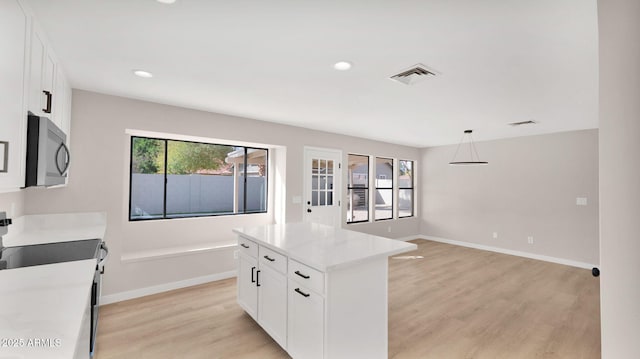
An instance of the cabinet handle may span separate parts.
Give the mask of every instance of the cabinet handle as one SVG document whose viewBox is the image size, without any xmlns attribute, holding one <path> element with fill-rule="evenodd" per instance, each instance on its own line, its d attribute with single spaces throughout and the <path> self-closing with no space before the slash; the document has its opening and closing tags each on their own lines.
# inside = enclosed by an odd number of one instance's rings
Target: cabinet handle
<svg viewBox="0 0 640 359">
<path fill-rule="evenodd" d="M 46 108 L 42 110 L 46 113 L 51 113 L 52 98 L 52 94 L 50 91 L 44 90 L 43 91 L 47 98 L 46 103 Z"/>
<path fill-rule="evenodd" d="M 301 277 L 305 279 L 309 279 L 310 277 L 311 276 L 305 275 L 303 274 L 298 271 L 295 271 L 294 273 Z"/>
<path fill-rule="evenodd" d="M 251 247 L 243 243 L 241 245 L 242 247 L 247 249 Z"/>
<path fill-rule="evenodd" d="M 258 287 L 262 286 L 261 285 L 259 281 L 259 273 L 262 271 L 258 270 L 256 272 L 256 286 Z"/>
<path fill-rule="evenodd" d="M 257 281 L 254 279 L 254 275 L 256 267 L 252 267 L 251 270 L 251 283 L 255 283 Z"/>
<path fill-rule="evenodd" d="M 271 262 L 273 262 L 276 260 L 273 258 L 271 258 L 267 255 L 265 255 L 264 258 Z"/>
<path fill-rule="evenodd" d="M 310 294 L 302 292 L 299 288 L 296 288 L 295 291 L 296 292 L 305 297 L 309 297 L 310 295 Z"/>
</svg>

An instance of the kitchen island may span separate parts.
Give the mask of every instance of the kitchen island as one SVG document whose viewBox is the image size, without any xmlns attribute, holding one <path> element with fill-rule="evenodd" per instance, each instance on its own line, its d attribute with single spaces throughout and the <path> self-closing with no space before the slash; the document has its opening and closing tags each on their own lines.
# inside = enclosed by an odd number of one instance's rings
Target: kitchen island
<svg viewBox="0 0 640 359">
<path fill-rule="evenodd" d="M 417 245 L 315 223 L 291 223 L 282 224 L 237 228 L 233 231 L 239 235 L 238 286 L 238 302 L 249 315 L 284 349 L 294 358 L 386 358 L 388 350 L 388 256 L 414 250 Z"/>
</svg>

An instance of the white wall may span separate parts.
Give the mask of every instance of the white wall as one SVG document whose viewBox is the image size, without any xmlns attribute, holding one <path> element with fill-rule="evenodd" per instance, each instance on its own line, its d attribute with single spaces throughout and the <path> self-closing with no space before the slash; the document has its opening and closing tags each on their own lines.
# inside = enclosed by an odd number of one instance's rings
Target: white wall
<svg viewBox="0 0 640 359">
<path fill-rule="evenodd" d="M 73 152 L 69 183 L 66 188 L 50 189 L 30 189 L 26 191 L 25 210 L 27 214 L 87 211 L 107 211 L 108 225 L 106 239 L 112 254 L 104 279 L 104 294 L 108 295 L 205 276 L 209 276 L 234 270 L 233 248 L 145 261 L 121 262 L 121 256 L 162 248 L 182 246 L 196 246 L 230 241 L 236 238 L 231 231 L 232 227 L 274 222 L 274 213 L 215 217 L 133 222 L 127 220 L 128 193 L 129 145 L 125 129 L 132 129 L 273 145 L 279 146 L 271 158 L 279 162 L 275 174 L 286 186 L 286 193 L 270 193 L 270 198 L 284 198 L 286 202 L 271 203 L 269 208 L 283 208 L 286 221 L 301 221 L 303 212 L 303 205 L 291 203 L 293 196 L 303 196 L 303 149 L 305 145 L 343 150 L 343 163 L 349 152 L 418 160 L 419 149 L 248 119 L 187 109 L 84 91 L 74 90 L 73 96 L 71 148 Z M 419 219 L 413 218 L 383 222 L 384 226 L 374 223 L 349 228 L 394 238 L 418 234 Z M 346 171 L 343 171 L 343 183 L 346 183 Z"/>
<path fill-rule="evenodd" d="M 475 143 L 482 160 L 490 162 L 488 166 L 449 166 L 458 145 L 429 148 L 422 150 L 422 206 L 420 231 L 424 235 L 546 256 L 588 264 L 598 264 L 598 130 L 579 131 L 515 138 Z M 576 197 L 587 197 L 588 206 L 576 206 Z M 534 244 L 528 244 L 528 236 L 533 236 Z M 493 232 L 498 232 L 498 239 L 493 239 Z"/>
<path fill-rule="evenodd" d="M 601 228 L 600 255 L 602 272 L 601 279 L 601 309 L 602 357 L 606 359 L 629 358 L 640 358 L 640 162 L 640 0 L 599 0 L 598 5 L 600 44 L 600 189 L 601 203 L 600 212 Z"/>
</svg>

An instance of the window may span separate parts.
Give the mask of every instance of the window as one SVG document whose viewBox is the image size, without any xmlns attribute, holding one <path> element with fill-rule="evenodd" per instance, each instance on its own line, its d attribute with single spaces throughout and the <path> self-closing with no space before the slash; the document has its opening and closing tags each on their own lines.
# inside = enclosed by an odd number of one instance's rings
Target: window
<svg viewBox="0 0 640 359">
<path fill-rule="evenodd" d="M 347 188 L 348 196 L 347 219 L 347 223 L 364 222 L 369 220 L 369 156 L 348 154 L 348 181 Z"/>
<path fill-rule="evenodd" d="M 375 185 L 375 211 L 374 216 L 375 220 L 392 219 L 393 217 L 393 159 L 376 157 L 376 166 L 375 170 L 376 174 Z"/>
<path fill-rule="evenodd" d="M 268 149 L 140 137 L 132 136 L 131 141 L 130 199 L 129 220 L 143 220 L 238 214 L 243 213 L 266 213 L 267 193 L 267 179 Z"/>
<path fill-rule="evenodd" d="M 399 213 L 398 218 L 411 217 L 415 214 L 413 213 L 414 205 L 414 189 L 413 166 L 413 161 L 407 160 L 399 160 L 398 189 L 399 187 L 398 200 Z"/>
<path fill-rule="evenodd" d="M 334 188 L 333 189 L 334 177 L 334 161 L 332 160 L 314 158 L 311 160 L 312 164 L 312 181 L 311 204 L 313 206 L 332 206 L 333 202 Z"/>
</svg>

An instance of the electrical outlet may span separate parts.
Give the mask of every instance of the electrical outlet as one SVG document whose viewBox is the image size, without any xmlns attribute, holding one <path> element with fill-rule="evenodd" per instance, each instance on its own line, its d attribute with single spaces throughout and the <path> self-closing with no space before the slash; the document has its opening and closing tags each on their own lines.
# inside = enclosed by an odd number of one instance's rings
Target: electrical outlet
<svg viewBox="0 0 640 359">
<path fill-rule="evenodd" d="M 528 240 L 528 244 L 532 244 L 534 243 L 534 239 L 533 236 L 528 236 L 527 239 Z"/>
<path fill-rule="evenodd" d="M 498 237 L 498 233 L 497 232 L 493 232 L 493 239 L 497 239 Z"/>
<path fill-rule="evenodd" d="M 234 258 L 234 259 L 238 259 L 238 252 L 239 252 L 238 250 L 234 250 L 233 254 Z"/>
</svg>

